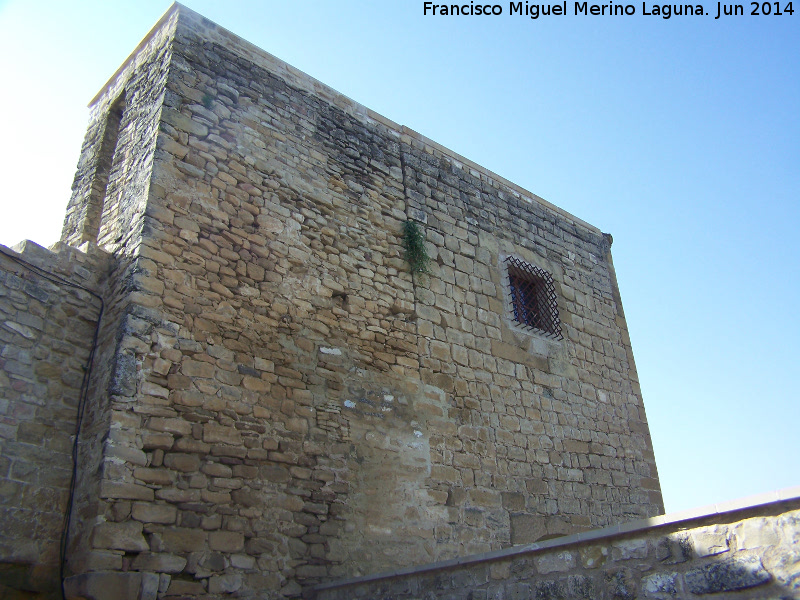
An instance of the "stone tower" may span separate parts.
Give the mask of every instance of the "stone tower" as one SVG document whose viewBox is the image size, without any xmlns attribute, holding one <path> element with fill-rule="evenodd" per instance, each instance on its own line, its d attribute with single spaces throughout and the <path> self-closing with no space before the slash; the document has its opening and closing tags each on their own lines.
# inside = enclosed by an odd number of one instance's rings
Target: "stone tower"
<svg viewBox="0 0 800 600">
<path fill-rule="evenodd" d="M 298 597 L 319 582 L 475 553 L 659 514 L 662 502 L 651 442 L 610 252 L 611 236 L 424 137 L 373 112 L 176 3 L 95 98 L 63 230 L 62 245 L 110 255 L 96 286 L 106 302 L 79 442 L 79 463 L 67 552 L 67 588 L 73 596 L 135 590 L 143 598 L 249 595 L 261 598 Z M 411 272 L 407 238 L 421 233 L 430 262 Z"/>
</svg>

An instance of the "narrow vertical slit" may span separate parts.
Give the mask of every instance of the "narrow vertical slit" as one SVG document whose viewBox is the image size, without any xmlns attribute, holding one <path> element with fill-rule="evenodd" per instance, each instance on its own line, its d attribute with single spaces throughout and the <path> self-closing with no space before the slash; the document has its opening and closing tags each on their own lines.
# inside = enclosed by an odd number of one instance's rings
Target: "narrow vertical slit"
<svg viewBox="0 0 800 600">
<path fill-rule="evenodd" d="M 124 92 L 114 103 L 109 110 L 100 147 L 98 161 L 92 186 L 85 219 L 82 238 L 83 242 L 88 241 L 97 242 L 102 216 L 107 194 L 109 181 L 126 102 Z"/>
</svg>

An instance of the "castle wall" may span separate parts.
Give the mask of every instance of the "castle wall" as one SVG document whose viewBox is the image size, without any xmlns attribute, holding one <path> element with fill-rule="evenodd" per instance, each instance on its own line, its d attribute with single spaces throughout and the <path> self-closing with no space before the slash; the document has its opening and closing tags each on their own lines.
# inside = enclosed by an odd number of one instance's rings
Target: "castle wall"
<svg viewBox="0 0 800 600">
<path fill-rule="evenodd" d="M 106 304 L 84 418 L 68 557 L 68 597 L 218 597 L 230 593 L 268 598 L 297 597 L 323 581 L 482 552 L 656 514 L 662 510 L 657 474 L 610 252 L 610 236 L 406 128 L 373 113 L 179 5 L 174 6 L 95 99 L 62 235 L 63 243 L 90 249 L 96 244 L 111 255 L 97 282 Z M 508 257 L 524 263 L 548 280 L 561 333 L 523 328 L 513 311 Z M 403 228 L 409 219 L 422 227 L 431 261 L 427 273 L 412 273 L 404 256 Z"/>
<path fill-rule="evenodd" d="M 425 214 L 435 265 L 428 281 L 416 287 L 422 382 L 440 388 L 447 398 L 449 423 L 435 437 L 437 444 L 431 456 L 437 488 L 453 496 L 453 489 L 474 488 L 455 503 L 465 519 L 468 507 L 478 506 L 497 519 L 507 519 L 511 543 L 525 543 L 552 535 L 658 514 L 662 504 L 650 438 L 610 253 L 611 237 L 573 220 L 446 155 L 431 143 L 404 136 L 405 181 L 411 214 Z M 564 338 L 554 340 L 520 328 L 510 307 L 508 278 L 504 258 L 512 255 L 549 273 L 553 279 Z M 478 531 L 491 523 L 478 520 Z"/>
<path fill-rule="evenodd" d="M 67 575 L 91 572 L 122 572 L 127 570 L 126 553 L 140 552 L 148 547 L 140 522 L 129 518 L 135 501 L 153 501 L 155 491 L 134 481 L 129 470 L 147 465 L 138 430 L 142 421 L 135 403 L 139 389 L 138 376 L 143 358 L 151 346 L 150 334 L 158 336 L 163 317 L 147 300 L 148 273 L 146 260 L 139 249 L 151 219 L 147 212 L 154 156 L 177 15 L 169 12 L 92 102 L 88 129 L 83 145 L 62 232 L 62 242 L 83 248 L 97 244 L 110 254 L 109 265 L 100 284 L 106 308 L 99 333 L 97 354 L 84 415 L 78 459 L 78 472 L 68 549 Z M 67 586 L 74 593 L 88 593 L 93 584 L 81 578 Z M 104 579 L 97 585 L 113 597 L 115 587 Z M 133 587 L 139 586 L 141 578 L 133 578 Z"/>
<path fill-rule="evenodd" d="M 513 548 L 463 560 L 395 571 L 391 573 L 320 586 L 316 600 L 344 600 L 389 598 L 393 600 L 428 599 L 466 600 L 512 598 L 575 599 L 646 599 L 653 600 L 719 598 L 746 600 L 769 598 L 800 598 L 800 500 L 795 487 L 782 493 L 765 494 L 749 505 L 694 511 L 694 515 L 667 515 L 518 548 Z"/>
<path fill-rule="evenodd" d="M 144 214 L 148 196 L 157 129 L 164 96 L 164 87 L 171 55 L 171 40 L 178 15 L 171 13 L 163 18 L 140 46 L 90 105 L 90 116 L 62 229 L 61 241 L 77 247 L 86 242 L 97 243 L 109 252 L 121 255 L 134 255 L 145 224 Z"/>
<path fill-rule="evenodd" d="M 349 101 L 183 8 L 169 51 L 158 50 L 143 73 L 105 90 L 94 121 L 101 122 L 124 84 L 126 101 L 117 142 L 125 147 L 126 130 L 153 132 L 151 115 L 161 118 L 150 178 L 136 196 L 107 194 L 98 241 L 122 260 L 109 284 L 118 307 L 109 327 L 109 379 L 96 385 L 109 399 L 95 403 L 96 440 L 106 422 L 111 433 L 102 450 L 98 501 L 85 494 L 86 519 L 95 511 L 91 550 L 73 562 L 73 572 L 125 570 L 158 575 L 161 593 L 194 595 L 254 591 L 291 596 L 320 581 L 495 549 L 659 512 L 661 505 L 655 466 L 606 238 L 599 231 L 423 138 Z M 505 257 L 512 255 L 552 275 L 564 339 L 523 330 L 510 314 Z M 428 273 L 412 275 L 404 258 L 402 224 L 411 217 L 423 224 L 432 261 Z M 104 152 L 99 128 L 80 163 Z M 129 169 L 142 182 L 149 162 L 138 158 Z M 83 190 L 93 171 L 80 167 L 75 189 Z M 141 105 L 136 119 L 128 112 L 139 98 Z"/>
<path fill-rule="evenodd" d="M 73 464 L 72 455 L 79 399 L 100 310 L 100 300 L 89 291 L 97 288 L 97 273 L 104 271 L 105 256 L 93 249 L 88 255 L 64 246 L 54 253 L 26 241 L 14 250 L 0 246 L 0 478 L 0 592 L 5 588 L 38 592 L 44 597 L 60 597 L 59 547 L 66 512 Z"/>
</svg>

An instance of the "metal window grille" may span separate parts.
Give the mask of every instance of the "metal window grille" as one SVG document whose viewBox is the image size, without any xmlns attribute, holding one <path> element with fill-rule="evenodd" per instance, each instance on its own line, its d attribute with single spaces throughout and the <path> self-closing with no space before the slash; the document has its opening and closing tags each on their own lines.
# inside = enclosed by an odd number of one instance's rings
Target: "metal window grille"
<svg viewBox="0 0 800 600">
<path fill-rule="evenodd" d="M 562 334 L 558 310 L 557 298 L 552 277 L 549 273 L 537 267 L 524 262 L 514 257 L 508 257 L 505 261 L 507 265 L 512 313 L 515 320 L 524 327 L 532 328 L 550 337 L 562 339 Z"/>
</svg>

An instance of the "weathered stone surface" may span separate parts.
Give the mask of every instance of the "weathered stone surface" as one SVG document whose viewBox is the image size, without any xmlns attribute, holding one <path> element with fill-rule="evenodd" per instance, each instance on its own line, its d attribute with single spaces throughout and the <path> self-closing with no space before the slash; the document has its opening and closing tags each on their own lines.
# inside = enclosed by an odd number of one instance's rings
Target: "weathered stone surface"
<svg viewBox="0 0 800 600">
<path fill-rule="evenodd" d="M 182 435 L 189 435 L 191 432 L 191 424 L 188 422 L 181 419 L 173 418 L 164 418 L 154 417 L 148 420 L 147 425 L 148 429 L 153 431 Z"/>
<path fill-rule="evenodd" d="M 117 499 L 146 500 L 151 500 L 155 497 L 152 489 L 145 486 L 136 484 L 112 481 L 101 481 L 101 487 L 100 494 L 102 498 Z"/>
<path fill-rule="evenodd" d="M 164 466 L 178 471 L 187 472 L 194 472 L 199 469 L 201 462 L 199 457 L 194 454 L 178 453 L 170 452 L 165 454 L 163 460 Z"/>
<path fill-rule="evenodd" d="M 767 583 L 770 579 L 770 575 L 763 567 L 762 563 L 757 557 L 747 556 L 739 558 L 729 559 L 689 571 L 684 576 L 688 590 L 694 594 L 708 594 L 727 591 L 734 591 L 754 587 Z"/>
<path fill-rule="evenodd" d="M 582 575 L 572 575 L 567 579 L 568 583 L 567 588 L 569 597 L 579 599 L 594 600 L 598 595 L 593 579 Z"/>
<path fill-rule="evenodd" d="M 583 567 L 587 569 L 594 569 L 604 565 L 610 553 L 608 547 L 602 546 L 591 546 L 580 549 L 580 560 Z"/>
<path fill-rule="evenodd" d="M 168 485 L 172 483 L 174 479 L 173 475 L 168 471 L 163 469 L 145 468 L 136 468 L 133 472 L 134 478 L 144 483 L 149 484 Z"/>
<path fill-rule="evenodd" d="M 108 264 L 106 254 L 95 249 L 84 252 L 68 247 L 55 247 L 50 251 L 26 240 L 13 249 L 3 247 L 0 256 L 0 485 L 0 558 L 5 570 L 0 575 L 0 583 L 9 595 L 21 586 L 26 590 L 48 592 L 59 585 L 57 557 L 72 468 L 71 456 L 80 389 L 91 348 L 91 342 L 101 302 L 84 289 L 97 289 L 97 276 Z M 63 280 L 44 277 L 37 267 Z"/>
<path fill-rule="evenodd" d="M 149 546 L 143 536 L 142 523 L 132 521 L 121 523 L 104 523 L 94 527 L 93 546 L 97 548 L 122 550 L 134 552 L 140 552 L 148 550 Z"/>
<path fill-rule="evenodd" d="M 203 441 L 207 443 L 224 443 L 234 445 L 240 445 L 242 442 L 241 433 L 234 428 L 222 426 L 211 423 L 204 424 L 203 433 Z"/>
<path fill-rule="evenodd" d="M 764 518 L 754 518 L 743 522 L 737 526 L 734 530 L 737 542 L 737 549 L 741 550 L 746 548 L 765 547 L 773 546 L 779 543 L 779 537 L 773 523 Z"/>
<path fill-rule="evenodd" d="M 132 505 L 131 517 L 136 520 L 147 523 L 152 523 L 171 524 L 175 522 L 177 517 L 177 511 L 176 507 L 170 505 L 146 503 L 137 502 Z"/>
<path fill-rule="evenodd" d="M 210 533 L 208 538 L 209 546 L 212 550 L 217 550 L 231 553 L 241 551 L 244 547 L 244 537 L 241 533 L 226 531 L 216 531 Z"/>
<path fill-rule="evenodd" d="M 162 116 L 163 120 L 173 126 L 177 129 L 200 137 L 205 137 L 208 133 L 208 128 L 203 124 L 194 121 L 190 118 L 172 109 L 165 109 Z"/>
<path fill-rule="evenodd" d="M 176 579 L 172 579 L 168 587 L 167 596 L 197 597 L 205 593 L 205 589 L 202 582 L 189 581 Z"/>
<path fill-rule="evenodd" d="M 603 573 L 603 586 L 611 598 L 618 600 L 635 600 L 637 597 L 637 585 L 630 569 L 614 567 L 607 570 Z"/>
<path fill-rule="evenodd" d="M 178 573 L 183 570 L 187 563 L 187 559 L 178 555 L 165 553 L 154 553 L 144 552 L 135 557 L 132 568 L 143 571 L 152 571 L 164 573 Z"/>
<path fill-rule="evenodd" d="M 268 581 L 277 595 L 297 596 L 329 577 L 371 572 L 540 540 L 661 512 L 657 473 L 607 238 L 593 227 L 409 130 L 372 113 L 177 4 L 94 101 L 62 235 L 64 246 L 103 247 L 108 265 L 66 250 L 107 302 L 87 402 L 69 569 L 80 573 L 109 559 L 108 548 L 92 549 L 91 539 L 113 543 L 99 527 L 105 522 L 144 525 L 152 556 L 136 558 L 139 542 L 117 549 L 120 570 L 165 555 L 186 559 L 186 574 L 207 582 L 194 595 L 235 593 L 248 598 L 262 593 L 253 582 Z M 65 405 L 76 406 L 84 364 L 68 358 L 87 355 L 93 336 L 91 297 L 70 296 L 42 283 L 28 295 L 29 311 L 0 296 L 0 330 L 18 351 L 0 364 L 19 412 L 36 416 L 29 389 L 66 377 Z M 33 460 L 12 460 L 13 497 L 35 484 L 66 490 L 71 470 L 68 432 L 50 448 L 51 430 L 72 431 L 59 416 L 58 426 L 25 418 L 0 428 L 0 433 L 40 452 Z M 571 551 L 543 558 L 537 568 L 552 582 L 510 582 L 509 594 L 590 595 L 593 581 L 573 571 L 580 563 L 602 570 L 602 562 Z M 551 324 L 540 330 L 511 310 L 511 257 L 552 284 Z M 40 303 L 63 295 L 52 315 L 77 340 L 38 344 L 49 353 L 35 361 L 29 351 L 46 322 Z M 423 223 L 422 240 L 433 259 L 425 276 L 413 275 L 405 258 L 404 222 Z M 602 559 L 643 561 L 648 547 L 621 545 Z M 35 467 L 56 453 L 62 462 L 43 476 Z M 16 293 L 26 283 L 6 268 L 6 288 Z M 158 579 L 170 593 L 177 582 Z"/>
<path fill-rule="evenodd" d="M 728 552 L 727 530 L 719 528 L 709 528 L 692 533 L 691 537 L 695 552 L 699 557 L 710 556 Z"/>
<path fill-rule="evenodd" d="M 86 600 L 117 600 L 123 598 L 134 598 L 144 600 L 151 600 L 151 598 L 142 598 L 141 594 L 142 586 L 142 574 L 138 573 L 104 572 L 95 572 L 75 576 L 67 578 L 65 582 L 68 598 L 82 598 Z"/>
<path fill-rule="evenodd" d="M 230 574 L 228 575 L 212 576 L 209 580 L 209 593 L 219 594 L 222 593 L 232 593 L 237 591 L 241 588 L 243 579 L 241 574 Z"/>
<path fill-rule="evenodd" d="M 689 560 L 694 556 L 693 545 L 688 535 L 682 533 L 668 536 L 658 541 L 655 552 L 658 560 L 663 563 L 668 564 L 677 564 L 685 562 Z"/>
<path fill-rule="evenodd" d="M 159 532 L 160 542 L 154 550 L 172 553 L 183 553 L 200 551 L 205 547 L 207 534 L 204 531 L 190 528 L 170 528 Z"/>
<path fill-rule="evenodd" d="M 555 572 L 564 572 L 568 571 L 574 567 L 576 562 L 574 553 L 567 551 L 564 551 L 553 554 L 549 554 L 541 557 L 536 560 L 536 566 L 539 573 L 544 575 Z"/>
<path fill-rule="evenodd" d="M 676 583 L 677 573 L 659 573 L 644 578 L 644 590 L 646 598 L 654 598 L 659 599 L 674 598 L 677 593 Z"/>
<path fill-rule="evenodd" d="M 648 549 L 648 545 L 647 540 L 622 540 L 612 545 L 612 554 L 616 560 L 620 560 L 639 559 L 646 558 Z"/>
</svg>

